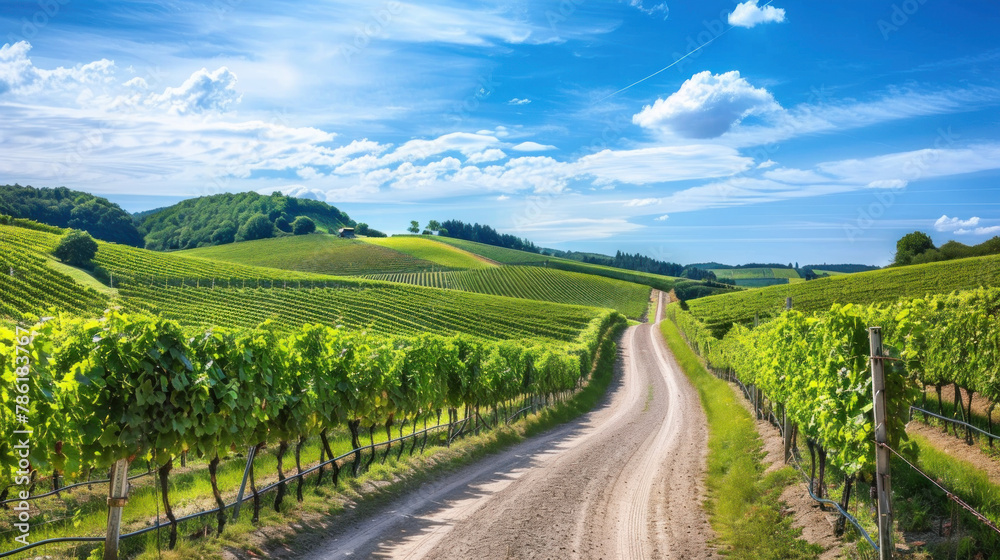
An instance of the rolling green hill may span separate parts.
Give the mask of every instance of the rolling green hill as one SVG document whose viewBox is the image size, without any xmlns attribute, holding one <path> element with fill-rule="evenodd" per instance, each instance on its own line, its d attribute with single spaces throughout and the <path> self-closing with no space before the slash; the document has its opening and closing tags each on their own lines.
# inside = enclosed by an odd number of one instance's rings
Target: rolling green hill
<svg viewBox="0 0 1000 560">
<path fill-rule="evenodd" d="M 440 236 L 436 236 L 434 240 L 451 245 L 502 264 L 515 264 L 542 263 L 554 258 L 547 255 L 511 249 L 465 240 Z"/>
<path fill-rule="evenodd" d="M 441 268 L 440 264 L 383 246 L 324 234 L 306 235 L 249 241 L 176 252 L 176 254 L 241 264 L 334 275 L 364 275 L 385 273 L 418 272 Z"/>
<path fill-rule="evenodd" d="M 298 216 L 306 216 L 314 221 L 318 230 L 331 232 L 342 226 L 356 225 L 346 214 L 323 202 L 286 196 L 276 193 L 266 196 L 251 192 L 234 194 L 228 193 L 186 200 L 147 216 L 140 225 L 145 234 L 145 247 L 154 250 L 169 250 L 188 249 L 229 243 L 239 239 L 256 239 L 270 237 L 280 229 L 277 225 L 280 221 L 291 222 Z M 272 223 L 271 234 L 241 237 L 242 229 L 255 216 L 261 214 Z"/>
<path fill-rule="evenodd" d="M 719 337 L 735 322 L 746 323 L 753 320 L 755 314 L 763 317 L 775 315 L 784 305 L 785 297 L 792 297 L 794 308 L 805 312 L 828 309 L 833 303 L 854 303 L 863 304 L 895 301 L 902 298 L 918 298 L 930 294 L 948 293 L 952 291 L 981 287 L 1000 286 L 1000 256 L 989 256 L 834 276 L 801 283 L 782 285 L 710 297 L 689 302 L 691 313 L 708 326 Z"/>
<path fill-rule="evenodd" d="M 394 236 L 386 238 L 367 238 L 363 241 L 369 244 L 407 254 L 415 258 L 435 263 L 441 267 L 452 269 L 459 269 L 476 270 L 492 268 L 496 267 L 481 256 L 467 251 L 451 244 L 439 243 L 437 237 L 431 238 L 427 236 Z"/>
<path fill-rule="evenodd" d="M 597 307 L 612 308 L 631 318 L 638 318 L 646 311 L 650 290 L 648 286 L 611 279 L 598 276 L 530 266 L 502 266 L 483 270 L 467 271 L 379 275 L 372 278 L 397 282 L 487 294 L 570 304 L 580 304 Z"/>
<path fill-rule="evenodd" d="M 112 304 L 125 310 L 158 313 L 188 325 L 240 327 L 252 327 L 269 318 L 282 328 L 297 328 L 306 322 L 319 322 L 372 330 L 386 334 L 467 333 L 496 339 L 529 338 L 572 340 L 594 318 L 605 312 L 597 308 L 423 287 L 245 265 L 99 242 L 95 263 L 104 272 L 97 275 L 113 282 L 119 296 L 112 298 L 86 286 L 93 278 L 78 282 L 47 264 L 48 254 L 61 238 L 56 234 L 0 224 L 0 264 L 7 274 L 0 274 L 0 318 L 8 323 L 26 313 L 41 313 L 50 308 L 85 316 L 96 316 Z M 582 292 L 562 299 L 576 303 L 594 302 L 595 294 Z M 379 247 L 362 244 L 368 250 Z"/>
<path fill-rule="evenodd" d="M 87 193 L 68 189 L 64 187 L 54 188 L 44 188 L 22 187 L 18 185 L 1 185 L 0 190 L 0 213 L 17 218 L 27 219 L 57 227 L 78 229 L 87 231 L 97 239 L 136 246 L 142 246 L 144 242 L 142 235 L 135 225 L 131 216 L 120 207 L 104 198 Z"/>
</svg>

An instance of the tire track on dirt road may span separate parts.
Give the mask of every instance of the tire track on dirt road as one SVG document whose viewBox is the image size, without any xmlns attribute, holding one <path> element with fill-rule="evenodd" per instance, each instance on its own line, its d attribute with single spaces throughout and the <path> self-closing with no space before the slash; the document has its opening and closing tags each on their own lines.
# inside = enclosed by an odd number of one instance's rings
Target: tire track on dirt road
<svg viewBox="0 0 1000 560">
<path fill-rule="evenodd" d="M 360 557 L 391 558 L 601 558 L 605 559 L 706 558 L 714 555 L 707 543 L 713 536 L 701 504 L 707 444 L 707 426 L 698 395 L 675 362 L 654 322 L 630 327 L 622 337 L 616 375 L 605 399 L 594 411 L 462 469 L 402 497 L 370 517 L 346 523 L 301 559 Z M 664 296 L 659 291 L 655 321 L 662 320 Z"/>
</svg>

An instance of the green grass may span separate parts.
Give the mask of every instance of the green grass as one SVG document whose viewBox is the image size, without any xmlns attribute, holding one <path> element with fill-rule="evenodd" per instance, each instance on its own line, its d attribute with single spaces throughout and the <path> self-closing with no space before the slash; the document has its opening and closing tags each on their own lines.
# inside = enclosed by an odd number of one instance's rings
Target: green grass
<svg viewBox="0 0 1000 560">
<path fill-rule="evenodd" d="M 922 532 L 938 530 L 942 522 L 955 521 L 954 532 L 956 536 L 927 546 L 933 558 L 977 558 L 985 560 L 1000 560 L 1000 537 L 970 514 L 964 512 L 948 500 L 944 493 L 895 457 L 892 462 L 893 490 L 896 523 L 901 530 Z M 920 468 L 995 523 L 1000 522 L 1000 487 L 992 483 L 984 472 L 972 464 L 949 455 L 935 448 L 929 441 L 917 434 L 911 434 L 910 438 L 918 451 Z"/>
<path fill-rule="evenodd" d="M 763 454 L 761 441 L 750 414 L 741 406 L 729 385 L 706 372 L 697 357 L 685 343 L 673 323 L 668 320 L 659 323 L 662 333 L 680 365 L 697 390 L 709 423 L 709 444 L 707 485 L 709 492 L 708 508 L 711 522 L 726 557 L 737 559 L 795 559 L 816 558 L 822 549 L 800 539 L 801 530 L 793 528 L 791 517 L 783 516 L 778 498 L 785 487 L 797 480 L 797 475 L 789 466 L 764 476 L 761 461 Z"/>
<path fill-rule="evenodd" d="M 738 269 L 711 269 L 717 278 L 723 279 L 723 278 L 739 280 L 744 279 L 771 278 L 799 278 L 798 274 L 794 269 L 780 268 L 742 268 Z"/>
<path fill-rule="evenodd" d="M 546 255 L 511 249 L 454 238 L 436 236 L 435 240 L 484 257 L 502 264 L 518 264 L 541 263 L 552 258 Z"/>
<path fill-rule="evenodd" d="M 372 245 L 390 249 L 407 254 L 415 258 L 435 263 L 441 267 L 452 269 L 476 270 L 494 268 L 494 264 L 488 262 L 479 256 L 457 247 L 437 241 L 437 237 L 431 238 L 427 236 L 396 236 L 385 238 L 365 238 L 365 242 Z"/>
<path fill-rule="evenodd" d="M 812 269 L 817 275 L 821 275 L 836 276 L 850 274 L 850 273 L 841 272 L 816 269 Z"/>
<path fill-rule="evenodd" d="M 502 266 L 484 270 L 428 273 L 379 275 L 370 277 L 375 279 L 493 295 L 614 309 L 631 318 L 639 318 L 647 308 L 651 288 L 647 286 L 597 276 L 531 266 Z"/>
<path fill-rule="evenodd" d="M 333 275 L 359 275 L 398 272 L 413 272 L 426 271 L 442 267 L 439 263 L 433 262 L 390 248 L 324 234 L 310 234 L 236 243 L 176 252 L 176 254 L 247 265 Z"/>
<path fill-rule="evenodd" d="M 89 272 L 80 268 L 65 264 L 54 259 L 47 259 L 45 264 L 55 271 L 64 274 L 72 279 L 77 283 L 86 288 L 92 289 L 110 298 L 114 298 L 118 296 L 118 290 L 101 283 Z"/>
<path fill-rule="evenodd" d="M 795 309 L 806 312 L 826 310 L 834 303 L 852 303 L 863 304 L 891 302 L 904 298 L 919 298 L 930 294 L 949 293 L 953 291 L 1000 285 L 1000 256 L 989 256 L 842 275 L 810 281 L 718 295 L 689 302 L 691 312 L 718 336 L 724 334 L 733 323 L 750 323 L 757 313 L 761 318 L 776 315 L 783 308 L 786 297 L 792 297 Z"/>
</svg>

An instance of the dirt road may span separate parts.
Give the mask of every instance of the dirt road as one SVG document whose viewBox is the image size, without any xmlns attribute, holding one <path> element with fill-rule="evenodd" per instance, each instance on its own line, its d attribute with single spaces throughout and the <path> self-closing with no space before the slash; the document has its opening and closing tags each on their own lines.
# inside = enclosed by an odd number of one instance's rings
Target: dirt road
<svg viewBox="0 0 1000 560">
<path fill-rule="evenodd" d="M 697 393 L 675 363 L 654 323 L 630 327 L 622 338 L 618 371 L 607 398 L 593 412 L 460 471 L 400 499 L 371 518 L 341 528 L 315 549 L 300 557 L 310 560 L 351 557 L 452 559 L 509 558 L 585 558 L 620 559 L 645 558 L 708 558 L 714 556 L 706 543 L 712 536 L 701 502 L 707 427 Z M 655 319 L 662 319 L 663 295 Z"/>
</svg>

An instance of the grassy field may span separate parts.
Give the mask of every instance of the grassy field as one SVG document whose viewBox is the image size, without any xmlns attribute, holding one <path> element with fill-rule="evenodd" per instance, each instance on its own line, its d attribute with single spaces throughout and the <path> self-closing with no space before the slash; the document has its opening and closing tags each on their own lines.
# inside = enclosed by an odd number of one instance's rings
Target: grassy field
<svg viewBox="0 0 1000 560">
<path fill-rule="evenodd" d="M 735 279 L 733 280 L 767 278 L 798 278 L 800 277 L 794 269 L 780 268 L 742 268 L 738 269 L 711 269 L 718 279 Z"/>
<path fill-rule="evenodd" d="M 691 313 L 712 329 L 717 336 L 735 322 L 748 323 L 757 315 L 761 317 L 773 316 L 783 308 L 786 297 L 792 297 L 794 308 L 805 312 L 828 309 L 833 303 L 856 303 L 863 304 L 895 301 L 899 299 L 923 297 L 928 294 L 949 293 L 956 290 L 1000 286 L 1000 256 L 989 256 L 835 276 L 802 283 L 775 286 L 749 291 L 730 293 L 696 300 L 689 302 Z"/>
<path fill-rule="evenodd" d="M 503 264 L 516 264 L 541 263 L 553 258 L 545 255 L 490 245 L 459 239 L 437 236 L 435 240 Z"/>
<path fill-rule="evenodd" d="M 358 240 L 345 239 L 330 235 L 314 234 L 308 235 L 268 239 L 228 244 L 177 252 L 177 254 L 240 264 L 333 275 L 359 275 L 383 273 L 428 271 L 443 265 L 380 244 L 371 244 Z"/>
<path fill-rule="evenodd" d="M 496 267 L 495 265 L 487 261 L 480 256 L 452 245 L 438 242 L 436 236 L 432 239 L 426 236 L 397 236 L 385 238 L 366 238 L 363 242 L 376 246 L 386 248 L 403 253 L 415 258 L 430 262 L 449 269 L 455 269 L 478 270 Z"/>
<path fill-rule="evenodd" d="M 506 266 L 474 271 L 380 275 L 373 278 L 422 286 L 427 286 L 502 296 L 615 309 L 631 318 L 638 318 L 645 312 L 650 290 L 648 286 L 590 275 L 532 266 Z"/>
</svg>

